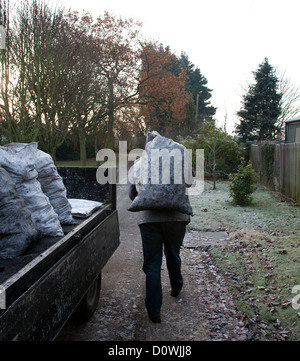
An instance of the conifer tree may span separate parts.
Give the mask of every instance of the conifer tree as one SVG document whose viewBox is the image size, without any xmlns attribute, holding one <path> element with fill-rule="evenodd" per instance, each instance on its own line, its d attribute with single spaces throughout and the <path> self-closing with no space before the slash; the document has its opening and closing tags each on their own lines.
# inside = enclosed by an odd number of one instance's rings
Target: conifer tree
<svg viewBox="0 0 300 361">
<path fill-rule="evenodd" d="M 204 123 L 206 121 L 213 121 L 213 117 L 216 113 L 216 109 L 211 103 L 211 96 L 212 89 L 207 87 L 208 82 L 205 76 L 201 73 L 200 69 L 193 64 L 185 53 L 181 53 L 179 60 L 180 65 L 182 66 L 185 71 L 187 76 L 186 85 L 186 91 L 190 96 L 190 100 L 187 105 L 187 118 L 185 121 L 185 130 L 187 134 L 189 134 L 194 131 L 199 129 Z M 181 133 L 185 134 L 184 133 L 184 129 L 181 129 Z"/>
<path fill-rule="evenodd" d="M 280 132 L 280 128 L 276 124 L 281 112 L 281 101 L 282 95 L 278 89 L 278 85 L 279 81 L 275 74 L 275 70 L 270 64 L 267 58 L 265 58 L 263 63 L 260 64 L 257 71 L 253 72 L 255 80 L 255 83 L 249 86 L 248 93 L 243 96 L 243 102 L 242 109 L 237 114 L 240 119 L 240 124 L 237 125 L 236 130 L 237 134 L 241 136 L 245 140 L 270 140 L 275 139 Z"/>
</svg>

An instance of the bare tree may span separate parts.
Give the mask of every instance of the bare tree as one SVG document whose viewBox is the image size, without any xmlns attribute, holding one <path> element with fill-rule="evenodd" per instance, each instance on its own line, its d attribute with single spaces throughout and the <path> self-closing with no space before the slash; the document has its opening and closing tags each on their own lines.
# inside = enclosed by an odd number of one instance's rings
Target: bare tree
<svg viewBox="0 0 300 361">
<path fill-rule="evenodd" d="M 115 123 L 117 112 L 135 102 L 138 92 L 138 78 L 140 62 L 139 49 L 140 45 L 139 40 L 139 33 L 141 24 L 130 19 L 115 18 L 106 11 L 103 16 L 99 16 L 93 26 L 93 32 L 96 49 L 95 56 L 93 60 L 99 76 L 106 85 L 106 98 L 104 104 L 107 114 L 107 146 L 112 149 L 114 148 L 114 137 L 116 129 Z"/>
<path fill-rule="evenodd" d="M 93 20 L 90 14 L 84 12 L 82 16 L 75 12 L 69 12 L 66 21 L 69 49 L 69 66 L 67 70 L 68 76 L 65 92 L 67 95 L 72 128 L 78 136 L 80 151 L 80 158 L 82 165 L 86 165 L 86 139 L 87 133 L 92 133 L 96 136 L 106 114 L 103 105 L 106 93 L 102 78 L 98 77 L 96 66 L 94 66 L 93 59 L 95 55 L 95 40 L 91 32 L 91 28 Z"/>
<path fill-rule="evenodd" d="M 0 80 L 1 78 L 0 87 L 0 142 L 4 142 L 8 140 L 13 140 L 11 134 L 14 134 L 16 130 L 16 125 L 13 120 L 11 111 L 10 102 L 9 103 L 11 89 L 10 82 L 11 84 L 10 63 L 10 35 L 9 31 L 10 15 L 9 2 L 0 0 L 0 28 L 1 32 L 0 67 Z"/>
<path fill-rule="evenodd" d="M 284 125 L 285 121 L 291 119 L 300 114 L 300 90 L 299 86 L 295 86 L 289 78 L 287 77 L 284 71 L 279 77 L 279 91 L 283 94 L 281 102 L 281 107 L 282 111 L 280 116 L 278 119 L 278 124 L 284 131 Z"/>
<path fill-rule="evenodd" d="M 41 148 L 49 153 L 55 159 L 56 150 L 64 141 L 71 126 L 79 136 L 80 142 L 81 157 L 85 162 L 85 131 L 90 119 L 95 117 L 100 111 L 95 107 L 102 103 L 99 95 L 102 90 L 97 81 L 91 58 L 91 48 L 95 45 L 91 43 L 90 19 L 87 14 L 80 18 L 74 13 L 67 13 L 63 8 L 51 8 L 41 0 L 25 1 L 19 4 L 14 13 L 10 31 L 11 39 L 10 46 L 2 57 L 2 72 L 7 77 L 2 77 L 1 98 L 1 127 L 5 132 L 7 140 L 25 142 L 38 141 Z"/>
<path fill-rule="evenodd" d="M 11 23 L 10 36 L 11 41 L 8 49 L 10 62 L 9 71 L 13 79 L 8 101 L 10 106 L 5 108 L 6 118 L 11 116 L 11 123 L 15 125 L 15 132 L 8 126 L 9 140 L 26 142 L 33 141 L 39 141 L 41 147 L 55 158 L 56 149 L 64 140 L 68 125 L 61 117 L 64 106 L 62 92 L 66 77 L 66 54 L 60 50 L 64 49 L 60 38 L 64 13 L 62 9 L 52 9 L 40 0 L 33 0 L 32 2 L 26 1 L 18 4 L 14 11 Z"/>
</svg>

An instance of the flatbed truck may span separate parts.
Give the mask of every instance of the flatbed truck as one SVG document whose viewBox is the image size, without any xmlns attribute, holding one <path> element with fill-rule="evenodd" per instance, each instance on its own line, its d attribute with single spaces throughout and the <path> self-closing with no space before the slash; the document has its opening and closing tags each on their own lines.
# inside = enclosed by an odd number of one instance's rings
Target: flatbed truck
<svg viewBox="0 0 300 361">
<path fill-rule="evenodd" d="M 0 260 L 0 290 L 5 298 L 5 309 L 0 309 L 0 341 L 47 341 L 54 340 L 71 316 L 83 321 L 88 320 L 96 310 L 99 298 L 101 286 L 101 271 L 120 244 L 118 215 L 116 203 L 116 184 L 110 184 L 100 185 L 96 179 L 97 167 L 57 167 L 58 171 L 66 186 L 68 198 L 85 199 L 101 202 L 103 206 L 85 219 L 76 219 L 76 225 L 63 226 L 64 236 L 60 237 L 44 237 L 22 255 L 10 260 Z"/>
</svg>

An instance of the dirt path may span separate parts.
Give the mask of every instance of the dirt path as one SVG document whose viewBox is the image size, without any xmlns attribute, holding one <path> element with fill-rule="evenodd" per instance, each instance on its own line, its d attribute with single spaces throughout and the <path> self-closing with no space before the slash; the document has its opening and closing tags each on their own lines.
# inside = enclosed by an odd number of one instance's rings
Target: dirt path
<svg viewBox="0 0 300 361">
<path fill-rule="evenodd" d="M 121 245 L 105 267 L 102 274 L 102 288 L 98 309 L 90 321 L 83 325 L 79 326 L 68 323 L 58 336 L 58 340 L 86 341 L 90 340 L 109 341 L 192 341 L 215 340 L 246 340 L 248 336 L 248 331 L 239 319 L 231 296 L 226 287 L 224 279 L 219 275 L 208 253 L 203 248 L 199 248 L 194 245 L 190 249 L 190 242 L 182 250 L 182 271 L 184 279 L 184 287 L 179 297 L 175 299 L 170 296 L 170 288 L 166 266 L 164 261 L 162 268 L 163 298 L 163 305 L 161 310 L 162 324 L 153 324 L 148 318 L 144 304 L 144 291 L 145 277 L 142 271 L 142 249 L 140 235 L 136 220 L 136 214 L 127 211 L 130 201 L 127 194 L 127 186 L 119 186 L 118 193 L 118 206 L 120 226 L 120 235 Z M 191 233 L 186 237 L 191 242 Z"/>
</svg>

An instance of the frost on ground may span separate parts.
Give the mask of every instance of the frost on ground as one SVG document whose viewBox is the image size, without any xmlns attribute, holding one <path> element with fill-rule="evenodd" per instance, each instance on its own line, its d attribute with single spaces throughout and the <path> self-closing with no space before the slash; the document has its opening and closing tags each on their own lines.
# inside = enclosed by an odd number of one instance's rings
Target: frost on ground
<svg viewBox="0 0 300 361">
<path fill-rule="evenodd" d="M 200 196 L 191 199 L 195 214 L 190 225 L 191 230 L 221 231 L 229 233 L 225 247 L 209 247 L 209 252 L 215 262 L 221 269 L 231 287 L 237 295 L 236 301 L 240 309 L 247 313 L 247 319 L 243 318 L 247 326 L 251 331 L 250 339 L 284 340 L 288 338 L 298 339 L 300 334 L 300 328 L 298 324 L 299 315 L 291 307 L 292 288 L 299 283 L 299 273 L 298 266 L 300 258 L 300 209 L 295 203 L 285 199 L 280 195 L 259 186 L 253 197 L 252 206 L 240 207 L 232 204 L 229 196 L 228 183 L 224 182 L 217 182 L 217 190 L 212 190 L 210 184 L 206 184 L 205 192 Z"/>
<path fill-rule="evenodd" d="M 148 319 L 144 305 L 144 276 L 137 281 L 136 275 L 131 275 L 125 271 L 126 277 L 119 279 L 114 289 L 109 285 L 104 284 L 98 308 L 95 314 L 87 324 L 79 326 L 68 325 L 60 336 L 60 340 L 72 340 L 83 341 L 87 340 L 100 341 L 213 341 L 230 340 L 244 341 L 248 339 L 248 330 L 244 325 L 240 315 L 237 311 L 231 294 L 227 289 L 225 280 L 218 272 L 209 254 L 198 249 L 182 248 L 182 270 L 184 278 L 184 286 L 180 296 L 176 298 L 170 297 L 170 288 L 165 261 L 162 266 L 163 306 L 161 310 L 162 324 L 154 324 Z"/>
<path fill-rule="evenodd" d="M 300 214 L 299 209 L 286 202 L 282 202 L 279 200 L 274 202 L 274 196 L 271 192 L 259 187 L 253 195 L 253 202 L 251 206 L 244 207 L 233 205 L 229 195 L 228 182 L 217 182 L 217 189 L 213 191 L 211 183 L 206 182 L 204 191 L 201 195 L 195 196 L 191 196 L 190 200 L 195 214 L 190 224 L 190 229 L 205 231 L 229 231 L 245 228 L 260 230 L 262 232 L 283 232 L 287 229 L 292 232 L 300 223 Z"/>
<path fill-rule="evenodd" d="M 162 267 L 163 305 L 161 310 L 162 324 L 154 324 L 148 319 L 145 307 L 145 279 L 142 269 L 142 246 L 135 215 L 127 211 L 129 202 L 127 187 L 119 187 L 118 192 L 118 207 L 121 237 L 121 244 L 117 251 L 104 269 L 103 274 L 101 295 L 98 309 L 89 322 L 81 326 L 67 325 L 59 336 L 61 340 L 135 341 L 192 341 L 215 340 L 257 340 L 272 333 L 274 339 L 285 339 L 286 331 L 280 328 L 276 313 L 272 314 L 276 322 L 276 334 L 268 329 L 269 325 L 255 315 L 249 319 L 237 309 L 237 300 L 228 287 L 228 278 L 236 280 L 236 285 L 241 288 L 240 296 L 246 298 L 250 307 L 256 307 L 258 297 L 267 304 L 267 311 L 277 312 L 282 306 L 275 304 L 275 293 L 289 281 L 278 281 L 269 287 L 259 284 L 262 295 L 255 293 L 254 287 L 248 278 L 257 272 L 253 260 L 258 254 L 261 258 L 262 268 L 267 278 L 263 277 L 266 283 L 276 281 L 275 275 L 271 276 L 275 243 L 277 248 L 279 235 L 285 236 L 294 231 L 296 238 L 300 219 L 300 209 L 275 199 L 272 193 L 259 188 L 255 193 L 253 205 L 249 207 L 234 207 L 230 202 L 227 182 L 217 182 L 217 190 L 212 190 L 211 184 L 207 183 L 203 195 L 190 197 L 195 214 L 190 223 L 182 251 L 182 271 L 184 279 L 184 287 L 178 298 L 170 297 L 170 287 L 165 260 Z M 285 257 L 297 250 L 295 237 L 289 249 L 283 242 L 283 249 L 278 257 Z M 245 268 L 238 274 L 232 264 L 237 257 L 245 260 Z M 227 266 L 227 272 L 220 269 L 214 254 L 214 250 L 219 250 L 219 256 Z M 292 262 L 295 267 L 298 262 Z"/>
<path fill-rule="evenodd" d="M 196 295 L 201 301 L 201 314 L 202 324 L 207 333 L 207 340 L 219 340 L 244 341 L 249 339 L 249 332 L 243 322 L 241 314 L 237 310 L 232 295 L 228 290 L 226 282 L 224 278 L 219 272 L 212 259 L 209 253 L 200 249 L 189 249 L 189 254 L 185 253 L 187 265 L 191 273 L 190 277 L 194 279 L 197 286 L 196 290 Z"/>
</svg>

